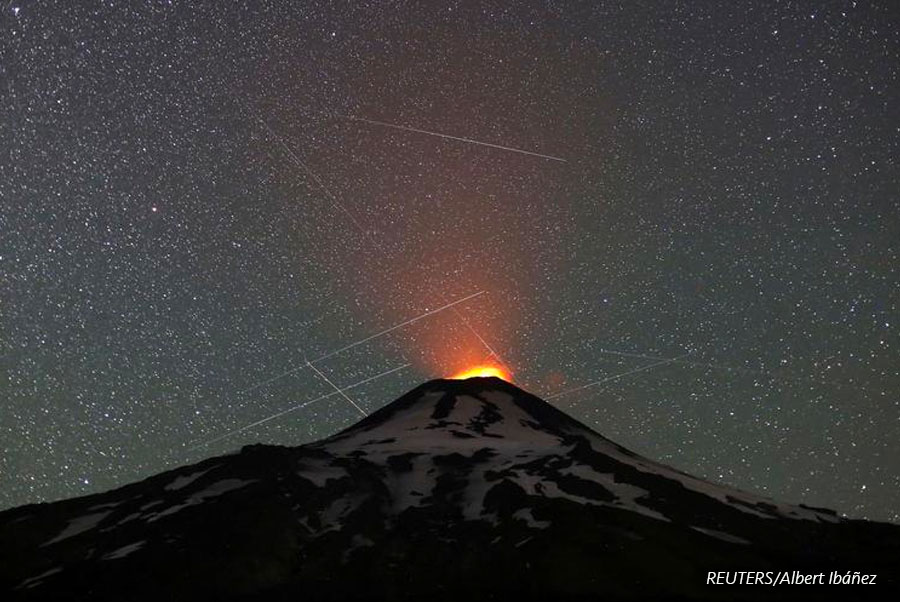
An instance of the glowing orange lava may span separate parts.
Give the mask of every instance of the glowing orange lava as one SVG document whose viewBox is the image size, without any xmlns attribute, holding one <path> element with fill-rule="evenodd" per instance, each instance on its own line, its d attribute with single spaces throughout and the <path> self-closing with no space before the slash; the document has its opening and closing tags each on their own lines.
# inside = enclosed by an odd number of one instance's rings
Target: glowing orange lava
<svg viewBox="0 0 900 602">
<path fill-rule="evenodd" d="M 449 378 L 459 380 L 475 377 L 497 377 L 507 381 L 511 380 L 507 370 L 497 365 L 478 365 L 459 372 Z"/>
</svg>

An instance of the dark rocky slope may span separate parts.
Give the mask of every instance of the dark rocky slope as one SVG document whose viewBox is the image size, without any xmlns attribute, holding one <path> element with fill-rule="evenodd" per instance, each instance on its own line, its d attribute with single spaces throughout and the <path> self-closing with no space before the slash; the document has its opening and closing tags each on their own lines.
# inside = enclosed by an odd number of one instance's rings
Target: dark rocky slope
<svg viewBox="0 0 900 602">
<path fill-rule="evenodd" d="M 900 526 L 844 519 L 827 510 L 788 505 L 698 479 L 627 451 L 536 397 L 496 378 L 428 382 L 338 435 L 301 447 L 248 446 L 235 455 L 214 458 L 102 494 L 0 512 L 0 593 L 4 600 L 409 600 L 840 599 L 893 599 L 900 562 Z M 879 574 L 875 586 L 742 586 L 706 585 L 708 571 L 826 572 Z"/>
</svg>

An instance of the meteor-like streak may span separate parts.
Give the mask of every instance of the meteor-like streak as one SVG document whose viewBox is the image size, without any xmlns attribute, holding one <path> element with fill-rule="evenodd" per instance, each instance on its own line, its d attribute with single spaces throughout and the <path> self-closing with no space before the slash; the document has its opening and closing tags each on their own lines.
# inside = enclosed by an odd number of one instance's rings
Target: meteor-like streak
<svg viewBox="0 0 900 602">
<path fill-rule="evenodd" d="M 347 216 L 359 231 L 377 247 L 377 243 L 349 210 L 339 201 L 337 197 L 324 183 L 305 163 L 301 161 L 298 155 L 284 142 L 283 138 L 273 131 L 266 121 L 257 115 L 258 120 L 269 133 L 280 145 L 294 162 L 298 166 L 305 171 L 322 190 L 336 208 Z"/>
<path fill-rule="evenodd" d="M 398 329 L 416 322 L 483 294 L 485 291 L 482 290 L 433 310 L 431 310 L 413 318 L 392 326 L 377 333 L 319 357 L 307 363 L 317 363 L 326 359 L 385 335 Z M 303 364 L 275 376 L 255 384 L 248 388 L 239 392 L 239 394 L 244 394 L 264 386 L 282 378 L 306 368 L 308 364 Z"/>
<path fill-rule="evenodd" d="M 489 352 L 488 358 L 493 356 L 509 373 L 509 374 L 514 376 L 514 372 L 503 359 L 470 324 L 466 318 L 454 306 L 453 311 L 460 319 L 463 323 L 484 346 Z"/>
<path fill-rule="evenodd" d="M 781 374 L 748 368 L 729 366 L 725 365 L 690 361 L 683 361 L 676 358 L 676 362 L 686 365 L 706 367 L 742 373 L 752 375 L 759 375 L 771 379 L 777 379 L 786 380 L 794 382 L 807 382 L 821 384 L 824 382 L 818 379 L 801 375 L 791 374 Z M 600 353 L 610 354 L 619 356 L 655 360 L 664 358 L 639 354 L 621 352 L 602 349 L 598 349 Z"/>
<path fill-rule="evenodd" d="M 278 141 L 285 151 L 293 160 L 301 168 L 315 181 L 331 200 L 334 206 L 343 212 L 354 224 L 368 241 L 380 252 L 384 254 L 384 250 L 379 243 L 365 230 L 352 213 L 343 206 L 332 192 L 310 168 L 303 163 L 297 155 L 284 141 L 281 136 L 274 132 L 265 120 L 257 115 L 257 118 L 270 135 Z M 464 322 L 467 327 L 497 359 L 498 361 L 503 362 L 502 358 L 498 355 L 462 316 L 458 311 L 454 310 L 457 316 Z M 422 131 L 409 128 L 359 118 L 351 117 L 350 119 L 391 127 L 397 127 L 413 131 Z M 499 146 L 460 138 L 455 139 L 503 148 Z M 455 137 L 423 131 L 421 132 L 451 138 Z M 537 154 L 517 149 L 506 149 L 529 154 Z M 281 377 L 279 376 L 259 384 L 261 386 Z M 561 161 L 563 159 L 541 155 L 537 155 Z M 316 362 L 330 356 L 324 356 L 312 361 Z M 341 349 L 334 353 L 340 353 Z M 285 374 L 290 374 L 293 370 Z M 256 387 L 251 387 L 248 391 Z"/>
<path fill-rule="evenodd" d="M 692 361 L 686 361 L 675 358 L 674 362 L 688 365 L 706 367 L 725 370 L 759 374 L 764 374 L 763 372 L 746 368 L 728 366 L 716 364 Z M 600 353 L 632 358 L 636 358 L 652 360 L 665 360 L 670 358 L 631 353 L 622 352 L 604 349 L 597 349 Z"/>
<path fill-rule="evenodd" d="M 369 415 L 345 393 L 339 388 L 323 373 L 311 363 L 307 361 L 307 366 L 312 370 L 334 389 L 339 394 L 355 408 L 365 417 Z"/>
<path fill-rule="evenodd" d="M 587 384 L 576 387 L 548 396 L 544 397 L 545 400 L 550 400 L 560 396 L 575 392 L 601 384 L 619 379 L 633 374 L 651 369 L 655 367 L 674 362 L 690 354 L 685 354 L 676 358 L 670 358 L 623 373 L 609 377 L 604 378 Z"/>
<path fill-rule="evenodd" d="M 347 119 L 358 121 L 380 126 L 429 135 L 485 146 L 518 153 L 547 159 L 560 162 L 567 162 L 565 159 L 557 157 L 524 150 L 456 136 L 400 125 L 394 124 L 352 116 L 348 116 Z"/>
<path fill-rule="evenodd" d="M 278 418 L 292 412 L 306 407 L 312 404 L 337 395 L 337 392 L 332 392 L 301 403 L 282 411 L 228 432 L 209 440 L 202 442 L 186 449 L 187 452 L 210 445 L 236 434 L 240 433 Z M 362 385 L 409 367 L 409 363 L 403 365 L 373 376 L 343 388 L 344 391 L 358 387 Z"/>
<path fill-rule="evenodd" d="M 453 302 L 444 305 L 436 309 L 428 311 L 418 316 L 390 327 L 359 341 L 352 343 L 332 352 L 312 360 L 312 363 L 316 363 L 385 335 L 398 329 L 419 321 L 425 318 L 438 313 L 481 295 L 486 291 L 481 290 Z"/>
</svg>

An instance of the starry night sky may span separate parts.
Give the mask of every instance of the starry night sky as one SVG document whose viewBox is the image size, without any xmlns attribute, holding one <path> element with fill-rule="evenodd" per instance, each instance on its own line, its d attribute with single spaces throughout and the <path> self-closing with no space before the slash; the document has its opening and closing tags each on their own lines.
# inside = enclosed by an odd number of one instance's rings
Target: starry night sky
<svg viewBox="0 0 900 602">
<path fill-rule="evenodd" d="M 900 32 L 891 2 L 744 2 L 298 3 L 80 2 L 11 0 L 0 22 L 0 508 L 97 492 L 254 442 L 297 445 L 335 433 L 362 415 L 325 380 L 345 388 L 349 398 L 368 413 L 424 381 L 453 373 L 496 352 L 514 372 L 514 381 L 628 448 L 691 473 L 784 500 L 834 508 L 850 516 L 900 521 L 900 170 Z M 374 124 L 363 119 L 411 127 L 566 159 L 561 161 Z M 314 363 L 321 376 L 304 364 L 416 317 L 421 319 Z M 221 436 L 311 400 L 316 402 L 226 437 Z"/>
</svg>

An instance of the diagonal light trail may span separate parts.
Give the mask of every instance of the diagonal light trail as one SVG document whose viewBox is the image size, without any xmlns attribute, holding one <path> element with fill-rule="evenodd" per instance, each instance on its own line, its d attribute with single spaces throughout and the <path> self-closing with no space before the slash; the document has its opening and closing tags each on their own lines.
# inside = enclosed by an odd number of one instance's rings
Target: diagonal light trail
<svg viewBox="0 0 900 602">
<path fill-rule="evenodd" d="M 238 395 L 243 395 L 259 388 L 263 387 L 284 377 L 294 373 L 306 367 L 306 364 L 296 367 L 277 375 L 248 387 L 248 388 L 238 392 Z"/>
<path fill-rule="evenodd" d="M 799 383 L 804 382 L 820 384 L 827 383 L 834 383 L 834 381 L 822 380 L 807 376 L 788 373 L 776 373 L 755 369 L 692 361 L 683 361 L 676 358 L 675 362 L 686 365 L 706 367 L 742 373 L 750 375 L 759 375 L 771 379 L 777 379 L 786 380 Z M 598 352 L 621 356 L 653 360 L 665 358 L 632 353 L 628 353 L 609 350 L 599 349 Z"/>
<path fill-rule="evenodd" d="M 416 128 L 373 120 L 348 115 L 347 119 L 358 121 L 380 126 L 413 132 L 455 140 L 509 151 L 543 158 L 560 162 L 567 162 L 566 160 L 558 157 L 543 154 L 481 141 Z"/>
<path fill-rule="evenodd" d="M 736 367 L 693 361 L 684 361 L 677 358 L 671 361 L 688 365 L 707 367 L 718 369 L 751 373 L 764 374 L 763 372 L 746 368 Z M 602 349 L 596 349 L 600 353 L 614 355 L 625 357 L 653 360 L 665 360 L 669 358 L 632 353 L 621 352 L 612 350 Z"/>
<path fill-rule="evenodd" d="M 299 157 L 284 141 L 282 137 L 273 131 L 266 121 L 257 115 L 257 118 L 269 133 L 280 145 L 296 164 L 305 171 L 324 192 L 335 207 L 345 214 L 362 234 L 365 237 L 378 246 L 377 242 L 372 239 L 369 233 L 360 223 L 352 213 L 339 201 L 337 197 L 324 183 Z"/>
<path fill-rule="evenodd" d="M 186 451 L 190 452 L 201 447 L 207 446 L 239 433 L 260 425 L 317 402 L 331 397 L 337 394 L 337 392 L 332 392 L 301 403 L 282 411 L 228 432 L 214 438 L 189 447 Z M 372 381 L 407 368 L 411 365 L 408 363 L 373 376 L 343 388 L 344 391 L 355 388 Z"/>
<path fill-rule="evenodd" d="M 623 373 L 602 379 L 583 385 L 566 390 L 543 398 L 548 401 L 554 398 L 601 384 L 619 379 L 633 374 L 651 369 L 655 367 L 674 362 L 683 357 L 685 357 L 690 354 L 685 354 L 676 358 L 671 358 L 667 359 Z"/>
<path fill-rule="evenodd" d="M 316 363 L 385 335 L 398 329 L 416 322 L 483 294 L 486 291 L 479 291 L 461 299 L 447 304 L 434 310 L 431 310 L 413 318 L 392 326 L 361 340 L 352 343 L 317 358 L 308 363 Z M 303 364 L 254 385 L 238 393 L 244 394 L 306 368 L 308 364 Z"/>
<path fill-rule="evenodd" d="M 436 309 L 428 311 L 418 316 L 390 327 L 366 338 L 353 343 L 315 359 L 311 362 L 316 363 L 382 336 L 403 327 L 414 323 L 452 307 L 479 296 L 486 292 L 482 290 L 462 298 L 458 300 L 444 305 Z"/>
<path fill-rule="evenodd" d="M 366 412 L 338 387 L 323 373 L 311 363 L 307 361 L 307 366 L 312 370 L 334 389 L 339 394 L 355 408 L 365 417 L 369 415 Z"/>
<path fill-rule="evenodd" d="M 275 138 L 285 151 L 293 160 L 301 168 L 320 186 L 332 202 L 334 206 L 343 212 L 354 224 L 360 231 L 365 239 L 370 242 L 375 249 L 390 260 L 381 244 L 365 230 L 352 213 L 348 211 L 331 191 L 311 169 L 302 162 L 297 154 L 285 143 L 283 138 L 275 132 L 262 117 L 257 114 L 256 118 L 274 139 Z M 491 348 L 486 342 L 465 320 L 460 313 L 456 311 L 457 315 L 493 355 L 497 357 L 498 361 L 504 361 Z M 455 137 L 399 126 L 352 117 L 350 119 L 382 125 L 415 131 L 421 131 L 425 133 L 452 138 Z M 300 366 L 285 373 L 270 379 L 241 392 L 244 393 L 304 368 Z M 455 139 L 503 148 L 499 146 L 460 138 Z M 505 149 L 528 154 L 537 154 L 517 149 Z M 327 355 L 311 361 L 317 362 L 331 356 Z M 543 155 L 536 155 L 562 161 L 562 159 Z M 345 349 L 341 349 L 331 355 L 338 353 Z"/>
<path fill-rule="evenodd" d="M 454 307 L 453 311 L 463 323 L 484 346 L 489 352 L 488 358 L 492 356 L 496 358 L 496 360 L 506 368 L 511 375 L 515 374 L 503 359 L 472 326 L 467 319 L 463 316 L 461 312 Z"/>
</svg>

